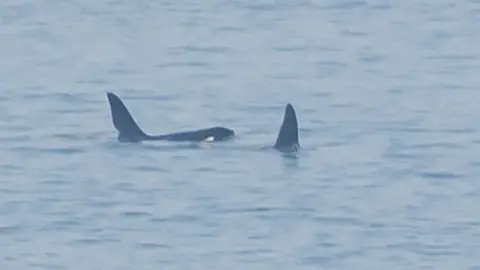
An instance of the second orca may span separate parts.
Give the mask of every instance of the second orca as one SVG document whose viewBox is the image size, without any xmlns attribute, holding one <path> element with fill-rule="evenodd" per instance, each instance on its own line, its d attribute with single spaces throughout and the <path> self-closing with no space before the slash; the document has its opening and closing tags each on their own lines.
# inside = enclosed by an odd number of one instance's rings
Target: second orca
<svg viewBox="0 0 480 270">
<path fill-rule="evenodd" d="M 288 103 L 285 108 L 284 116 L 283 121 L 278 134 L 276 141 L 272 147 L 282 152 L 295 152 L 299 150 L 300 146 L 299 141 L 298 128 L 298 124 L 296 114 L 294 109 L 292 105 Z"/>
</svg>

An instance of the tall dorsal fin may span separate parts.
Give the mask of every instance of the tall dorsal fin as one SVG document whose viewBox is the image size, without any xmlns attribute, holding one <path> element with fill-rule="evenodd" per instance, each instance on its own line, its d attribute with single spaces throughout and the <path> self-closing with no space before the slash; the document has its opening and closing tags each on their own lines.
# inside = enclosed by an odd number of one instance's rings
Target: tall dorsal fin
<svg viewBox="0 0 480 270">
<path fill-rule="evenodd" d="M 298 126 L 296 114 L 294 109 L 292 105 L 288 103 L 285 108 L 285 112 L 282 124 L 278 134 L 277 139 L 274 145 L 274 149 L 275 148 L 282 151 L 296 151 L 300 147 L 299 143 L 298 130 Z"/>
<path fill-rule="evenodd" d="M 119 132 L 118 137 L 119 141 L 126 142 L 139 142 L 149 137 L 141 129 L 137 124 L 120 98 L 116 95 L 107 91 L 107 97 L 110 105 L 112 121 L 114 126 L 117 130 Z"/>
</svg>

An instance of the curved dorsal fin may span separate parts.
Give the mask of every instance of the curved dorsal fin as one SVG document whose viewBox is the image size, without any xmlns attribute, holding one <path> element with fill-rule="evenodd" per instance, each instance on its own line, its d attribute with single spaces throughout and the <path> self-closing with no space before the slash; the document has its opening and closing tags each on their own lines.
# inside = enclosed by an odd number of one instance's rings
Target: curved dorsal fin
<svg viewBox="0 0 480 270">
<path fill-rule="evenodd" d="M 117 130 L 119 132 L 118 137 L 119 140 L 125 142 L 138 142 L 143 140 L 148 137 L 140 128 L 137 124 L 120 98 L 116 95 L 107 91 L 107 97 L 110 105 L 112 121 L 114 126 Z"/>
<path fill-rule="evenodd" d="M 292 105 L 288 103 L 285 108 L 285 112 L 282 124 L 279 131 L 274 147 L 279 150 L 286 151 L 296 151 L 300 147 L 299 143 L 298 130 L 298 126 L 296 114 L 294 109 Z"/>
</svg>

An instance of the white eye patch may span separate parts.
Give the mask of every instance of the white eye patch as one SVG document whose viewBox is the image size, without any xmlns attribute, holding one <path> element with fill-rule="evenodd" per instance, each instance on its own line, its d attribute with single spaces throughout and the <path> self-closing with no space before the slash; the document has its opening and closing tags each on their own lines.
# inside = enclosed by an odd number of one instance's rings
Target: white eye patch
<svg viewBox="0 0 480 270">
<path fill-rule="evenodd" d="M 206 142 L 213 142 L 215 138 L 212 136 L 208 136 L 210 137 L 207 137 L 203 140 Z"/>
</svg>

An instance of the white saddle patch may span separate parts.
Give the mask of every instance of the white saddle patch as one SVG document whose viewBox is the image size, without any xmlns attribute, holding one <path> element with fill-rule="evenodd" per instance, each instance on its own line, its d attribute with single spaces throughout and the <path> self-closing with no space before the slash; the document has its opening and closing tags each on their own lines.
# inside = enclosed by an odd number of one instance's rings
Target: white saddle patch
<svg viewBox="0 0 480 270">
<path fill-rule="evenodd" d="M 212 136 L 210 136 L 206 138 L 203 140 L 206 142 L 212 142 L 216 139 Z"/>
</svg>

